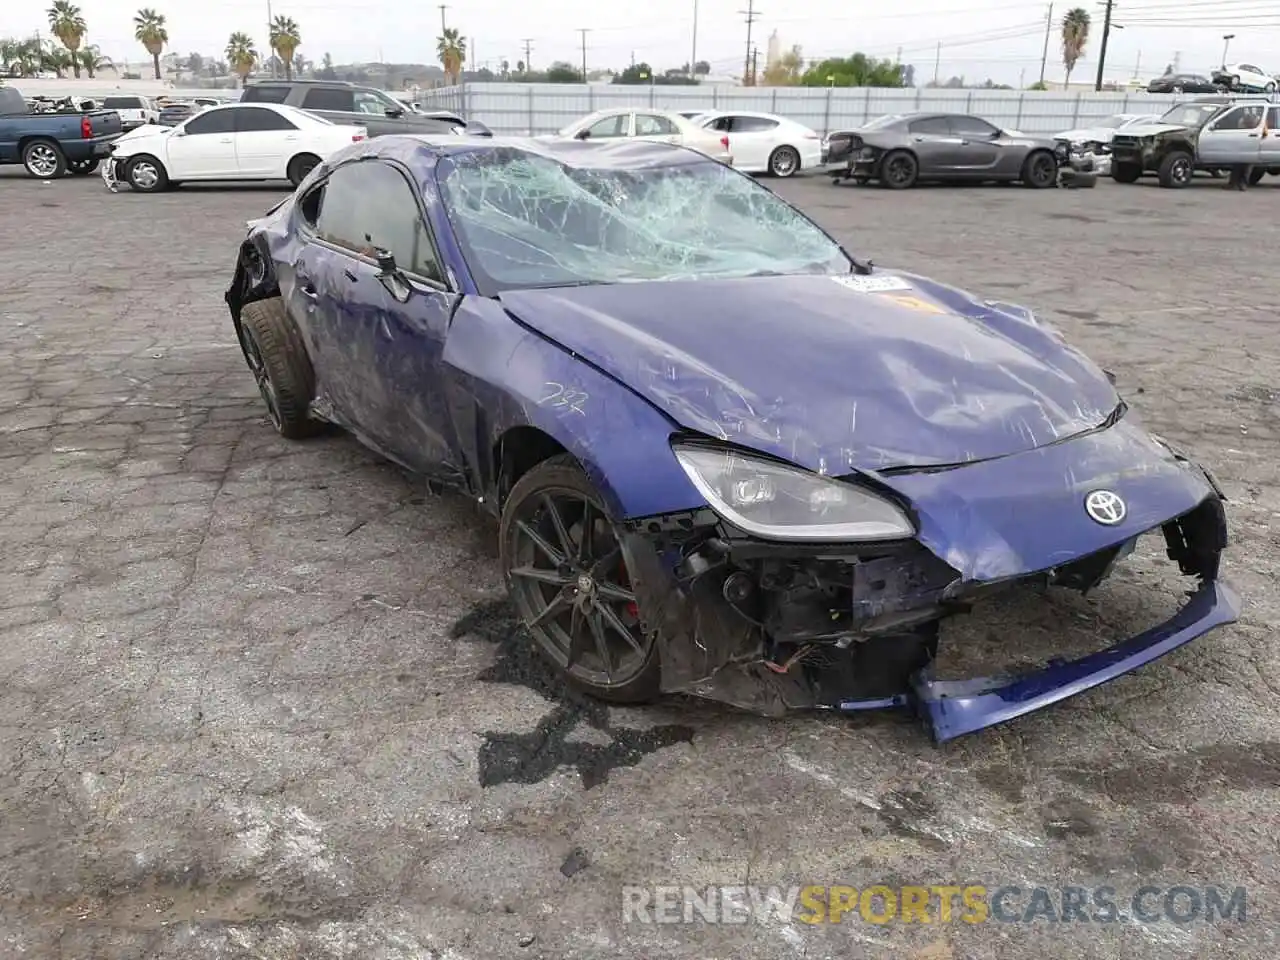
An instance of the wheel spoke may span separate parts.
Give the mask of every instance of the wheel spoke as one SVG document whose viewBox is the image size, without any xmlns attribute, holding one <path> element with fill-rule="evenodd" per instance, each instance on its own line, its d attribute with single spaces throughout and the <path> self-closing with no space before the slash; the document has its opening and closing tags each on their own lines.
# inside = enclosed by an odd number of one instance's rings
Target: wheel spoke
<svg viewBox="0 0 1280 960">
<path fill-rule="evenodd" d="M 626 626 L 612 609 L 607 604 L 595 602 L 595 609 L 604 623 L 620 634 L 636 653 L 642 657 L 645 655 L 645 651 L 635 637 L 633 631 Z"/>
<path fill-rule="evenodd" d="M 608 582 L 596 582 L 596 593 L 602 598 L 615 602 L 634 603 L 636 598 L 634 593 L 616 584 Z"/>
<path fill-rule="evenodd" d="M 532 580 L 555 586 L 565 586 L 572 582 L 574 578 L 566 576 L 554 570 L 532 566 L 523 566 L 511 569 L 510 574 L 515 577 Z"/>
<path fill-rule="evenodd" d="M 604 629 L 601 624 L 597 609 L 594 607 L 586 612 L 586 618 L 593 636 L 597 654 L 601 661 L 608 682 L 613 683 L 613 666 Z"/>
<path fill-rule="evenodd" d="M 598 582 L 603 581 L 607 582 L 607 575 L 615 571 L 621 558 L 621 546 L 615 546 L 612 550 L 593 563 L 590 569 L 590 576 Z"/>
<path fill-rule="evenodd" d="M 529 622 L 528 627 L 537 627 L 549 620 L 554 618 L 564 612 L 568 604 L 564 591 L 557 594 L 538 615 Z"/>
<path fill-rule="evenodd" d="M 517 520 L 517 526 L 552 563 L 558 567 L 566 564 L 566 557 L 560 554 L 529 524 L 522 520 Z"/>
<path fill-rule="evenodd" d="M 569 644 L 567 652 L 567 666 L 570 670 L 576 665 L 583 652 L 583 613 L 581 607 L 575 603 L 572 609 L 568 634 L 569 638 Z"/>
<path fill-rule="evenodd" d="M 565 526 L 562 518 L 554 500 L 549 494 L 543 494 L 541 498 L 543 507 L 550 518 L 565 557 L 573 556 L 574 551 L 574 545 Z"/>
<path fill-rule="evenodd" d="M 577 560 L 581 566 L 586 566 L 589 560 L 593 541 L 594 528 L 597 517 L 595 507 L 588 501 L 584 500 L 580 526 L 579 541 L 577 547 Z"/>
</svg>

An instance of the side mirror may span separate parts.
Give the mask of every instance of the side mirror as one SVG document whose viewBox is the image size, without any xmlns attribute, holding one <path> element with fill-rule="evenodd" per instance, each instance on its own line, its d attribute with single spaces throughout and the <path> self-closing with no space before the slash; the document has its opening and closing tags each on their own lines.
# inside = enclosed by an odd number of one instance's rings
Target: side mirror
<svg viewBox="0 0 1280 960">
<path fill-rule="evenodd" d="M 395 257 L 391 252 L 383 248 L 375 248 L 374 253 L 380 277 L 387 277 L 392 276 L 398 273 L 398 269 Z"/>
<path fill-rule="evenodd" d="M 404 112 L 405 112 L 403 108 L 387 108 L 385 111 L 385 115 L 390 118 L 397 119 L 403 116 Z"/>
<path fill-rule="evenodd" d="M 585 129 L 581 131 L 574 135 L 574 139 L 586 141 L 590 136 L 590 129 Z"/>
</svg>

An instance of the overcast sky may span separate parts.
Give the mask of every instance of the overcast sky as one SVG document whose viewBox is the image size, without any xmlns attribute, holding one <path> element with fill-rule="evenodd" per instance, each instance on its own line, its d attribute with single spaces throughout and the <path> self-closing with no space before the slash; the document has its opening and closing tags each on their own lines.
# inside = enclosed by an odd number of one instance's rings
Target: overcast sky
<svg viewBox="0 0 1280 960">
<path fill-rule="evenodd" d="M 1033 82 L 1039 76 L 1048 4 L 1015 0 L 902 0 L 892 3 L 842 0 L 757 0 L 758 19 L 753 28 L 763 65 L 768 35 L 776 29 L 785 49 L 799 44 L 806 58 L 862 52 L 892 59 L 901 47 L 903 61 L 914 64 L 918 84 L 933 79 L 938 42 L 941 79 L 960 74 L 972 81 Z M 524 38 L 532 40 L 532 65 L 538 69 L 557 59 L 581 63 L 580 28 L 587 28 L 587 60 L 590 68 L 622 68 L 634 57 L 660 68 L 681 66 L 693 48 L 694 0 L 647 0 L 638 4 L 607 4 L 591 0 L 455 0 L 443 13 L 470 41 L 469 63 L 491 66 L 524 58 Z M 1270 72 L 1280 72 L 1280 7 L 1255 0 L 1131 0 L 1116 6 L 1115 20 L 1125 29 L 1113 32 L 1108 54 L 1108 80 L 1159 74 L 1179 51 L 1183 70 L 1207 71 L 1222 60 L 1223 34 L 1234 33 L 1229 60 L 1259 63 Z M 303 55 L 318 61 L 326 51 L 338 62 L 386 59 L 397 62 L 433 62 L 441 15 L 438 5 L 389 0 L 273 0 L 270 12 L 291 16 L 301 25 Z M 219 55 L 231 30 L 249 31 L 265 46 L 268 0 L 147 0 L 167 16 L 172 51 Z M 711 61 L 716 72 L 740 73 L 746 48 L 745 0 L 698 0 L 697 58 Z M 89 40 L 118 62 L 143 60 L 146 54 L 132 37 L 131 19 L 141 3 L 122 0 L 84 0 L 80 5 L 89 26 Z M 1 0 L 0 36 L 22 36 L 47 29 L 46 0 Z M 1102 4 L 1085 3 L 1094 16 L 1094 31 L 1075 79 L 1094 75 L 1102 23 Z M 1057 2 L 1045 80 L 1062 81 L 1059 21 L 1069 4 Z"/>
</svg>

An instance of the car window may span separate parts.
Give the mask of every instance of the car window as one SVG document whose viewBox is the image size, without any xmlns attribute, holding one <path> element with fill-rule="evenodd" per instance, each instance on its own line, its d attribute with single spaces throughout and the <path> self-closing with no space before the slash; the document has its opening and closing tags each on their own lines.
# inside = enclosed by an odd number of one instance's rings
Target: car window
<svg viewBox="0 0 1280 960">
<path fill-rule="evenodd" d="M 665 117 L 655 115 L 637 114 L 635 120 L 635 136 L 679 135 L 679 130 L 672 121 Z"/>
<path fill-rule="evenodd" d="M 614 138 L 628 136 L 629 114 L 623 113 L 600 120 L 588 127 L 587 132 L 590 139 Z"/>
<path fill-rule="evenodd" d="M 1269 109 L 1266 124 L 1269 131 L 1274 131 L 1280 128 L 1280 107 L 1273 106 Z"/>
<path fill-rule="evenodd" d="M 908 125 L 909 132 L 913 134 L 928 135 L 938 135 L 949 136 L 951 132 L 951 125 L 945 117 L 933 117 L 913 121 Z"/>
<path fill-rule="evenodd" d="M 315 110 L 326 110 L 344 112 L 354 112 L 354 101 L 352 91 L 348 89 L 332 88 L 318 88 L 308 90 L 301 105 L 302 109 Z"/>
<path fill-rule="evenodd" d="M 284 86 L 271 86 L 253 85 L 244 90 L 241 98 L 241 102 L 262 102 L 283 103 L 288 97 L 291 88 Z"/>
<path fill-rule="evenodd" d="M 378 116 L 386 116 L 388 109 L 398 109 L 403 110 L 404 108 L 389 101 L 370 91 L 353 91 L 355 112 Z"/>
<path fill-rule="evenodd" d="M 759 117 L 734 116 L 731 130 L 735 133 L 763 132 L 773 130 L 779 126 L 778 121 Z"/>
<path fill-rule="evenodd" d="M 720 132 L 728 132 L 730 129 L 732 118 L 728 116 L 722 116 L 716 118 L 709 126 L 713 129 Z"/>
<path fill-rule="evenodd" d="M 134 97 L 105 97 L 102 102 L 102 109 L 128 110 L 145 109 L 144 105 L 140 98 Z"/>
<path fill-rule="evenodd" d="M 1228 111 L 1214 123 L 1214 129 L 1223 131 L 1242 130 L 1251 130 L 1255 128 L 1261 123 L 1263 111 L 1262 106 L 1252 105 L 1237 107 Z"/>
<path fill-rule="evenodd" d="M 184 125 L 184 132 L 188 135 L 199 135 L 229 133 L 234 130 L 234 115 L 236 111 L 231 109 L 222 109 L 206 111 L 195 116 Z"/>
<path fill-rule="evenodd" d="M 241 132 L 252 132 L 294 130 L 299 129 L 294 123 L 272 110 L 261 107 L 242 107 L 235 110 L 236 129 Z"/>
<path fill-rule="evenodd" d="M 326 182 L 316 221 L 317 232 L 325 240 L 363 256 L 373 257 L 375 248 L 382 247 L 394 254 L 398 266 L 407 272 L 442 282 L 443 276 L 411 185 L 396 169 L 379 160 L 366 160 L 347 164 L 334 171 Z"/>
<path fill-rule="evenodd" d="M 952 131 L 958 135 L 979 138 L 993 138 L 998 132 L 996 127 L 976 117 L 958 115 L 950 117 L 950 126 Z"/>
<path fill-rule="evenodd" d="M 1251 64 L 1240 64 L 1240 70 L 1255 73 L 1260 73 L 1262 72 L 1260 68 Z"/>
</svg>

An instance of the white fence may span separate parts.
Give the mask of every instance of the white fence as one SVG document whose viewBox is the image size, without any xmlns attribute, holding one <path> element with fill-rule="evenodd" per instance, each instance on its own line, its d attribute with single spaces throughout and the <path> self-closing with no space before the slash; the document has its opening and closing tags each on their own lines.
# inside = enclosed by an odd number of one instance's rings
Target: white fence
<svg viewBox="0 0 1280 960">
<path fill-rule="evenodd" d="M 821 133 L 855 126 L 887 113 L 926 111 L 969 113 L 986 118 L 998 126 L 1030 133 L 1055 133 L 1118 113 L 1161 113 L 1174 103 L 1175 95 L 1062 91 L 966 90 L 923 88 L 750 88 L 719 86 L 612 85 L 594 84 L 526 84 L 504 83 L 471 83 L 421 92 L 423 106 L 451 109 L 481 121 L 500 134 L 533 135 L 553 132 L 593 110 L 624 106 L 647 107 L 680 111 L 704 108 L 764 111 L 784 115 Z"/>
</svg>

